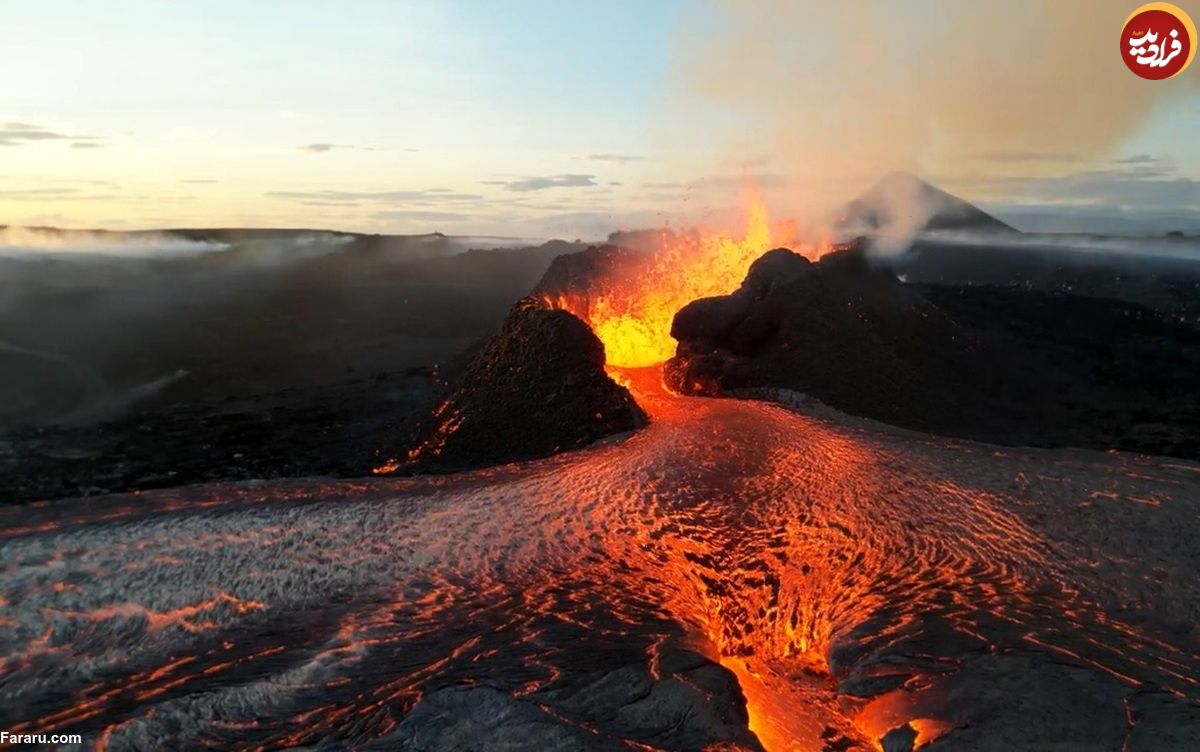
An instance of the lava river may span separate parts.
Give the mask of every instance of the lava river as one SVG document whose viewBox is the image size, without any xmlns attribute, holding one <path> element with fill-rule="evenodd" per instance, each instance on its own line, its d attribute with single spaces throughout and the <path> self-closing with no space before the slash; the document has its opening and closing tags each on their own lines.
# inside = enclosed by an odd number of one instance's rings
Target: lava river
<svg viewBox="0 0 1200 752">
<path fill-rule="evenodd" d="M 1200 517 L 1200 465 L 1131 455 L 1006 449 L 898 431 L 815 408 L 790 409 L 760 402 L 675 397 L 656 389 L 653 371 L 631 377 L 653 423 L 632 436 L 540 462 L 441 478 L 231 484 L 4 509 L 0 514 L 0 727 L 13 732 L 80 732 L 88 749 L 276 749 L 294 747 L 384 749 L 635 749 L 682 748 L 798 750 L 909 749 L 905 734 L 931 749 L 1171 749 L 1200 730 L 1199 549 L 1192 538 Z"/>
</svg>

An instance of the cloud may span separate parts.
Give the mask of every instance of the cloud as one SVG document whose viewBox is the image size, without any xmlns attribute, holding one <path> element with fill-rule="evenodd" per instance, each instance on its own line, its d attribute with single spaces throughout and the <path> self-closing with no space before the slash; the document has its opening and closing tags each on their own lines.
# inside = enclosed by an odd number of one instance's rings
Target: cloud
<svg viewBox="0 0 1200 752">
<path fill-rule="evenodd" d="M 1139 163 L 1113 168 L 1080 170 L 1057 176 L 1016 176 L 988 178 L 980 178 L 978 184 L 985 187 L 1011 193 L 1044 195 L 1048 198 L 1054 197 L 1071 198 L 1070 191 L 1076 191 L 1075 199 L 1085 201 L 1101 192 L 1108 197 L 1119 191 L 1135 192 L 1146 186 L 1192 182 L 1190 178 L 1179 178 L 1174 167 L 1156 162 L 1151 164 Z"/>
<path fill-rule="evenodd" d="M 646 161 L 647 157 L 640 155 L 630 155 L 618 154 L 603 153 L 599 154 L 589 154 L 585 158 L 592 161 L 608 162 L 622 165 L 634 162 Z"/>
<path fill-rule="evenodd" d="M 1131 7 L 1127 0 L 1016 0 L 1004 3 L 942 3 L 933 14 L 916 12 L 892 0 L 834 3 L 800 3 L 787 0 L 714 0 L 704 12 L 687 15 L 672 66 L 679 79 L 672 88 L 678 99 L 664 128 L 675 139 L 713 156 L 716 164 L 768 150 L 780 168 L 808 180 L 862 180 L 899 168 L 930 174 L 954 170 L 981 155 L 999 156 L 1013 170 L 1035 175 L 1061 173 L 1067 155 L 1076 155 L 1079 164 L 1108 159 L 1163 106 L 1196 98 L 1200 76 L 1180 76 L 1153 86 L 1126 71 L 1112 40 Z M 822 202 L 797 181 L 793 203 Z"/>
<path fill-rule="evenodd" d="M 592 187 L 597 185 L 594 174 L 561 174 L 551 176 L 545 176 L 523 177 L 512 180 L 505 180 L 483 181 L 484 184 L 501 186 L 504 190 L 521 192 L 542 190 L 554 188 Z"/>
<path fill-rule="evenodd" d="M 1044 163 L 1073 163 L 1081 161 L 1078 154 L 1066 152 L 1009 151 L 998 151 L 980 154 L 979 158 L 989 161 L 1007 163 L 1037 162 Z"/>
<path fill-rule="evenodd" d="M 349 191 L 329 190 L 307 191 L 273 191 L 265 194 L 270 197 L 293 201 L 308 205 L 329 206 L 344 206 L 348 207 L 369 204 L 408 203 L 418 205 L 434 205 L 448 203 L 464 203 L 481 202 L 484 198 L 478 194 L 461 193 L 450 189 L 435 188 L 422 190 L 375 191 Z"/>
<path fill-rule="evenodd" d="M 105 144 L 93 141 L 77 141 L 71 144 L 70 148 L 75 149 L 88 149 L 103 148 Z"/>
<path fill-rule="evenodd" d="M 0 176 L 0 180 L 28 180 L 40 183 L 69 184 L 105 186 L 117 189 L 118 185 L 115 181 L 108 180 L 68 178 L 45 176 Z"/>
<path fill-rule="evenodd" d="M 346 144 L 324 143 L 313 143 L 297 147 L 301 150 L 308 151 L 314 153 L 323 153 L 335 150 L 351 150 L 374 151 L 373 147 L 358 146 Z"/>
<path fill-rule="evenodd" d="M 1081 170 L 1061 176 L 983 179 L 975 184 L 978 190 L 994 192 L 996 199 L 984 202 L 985 206 L 1024 229 L 1035 230 L 1110 232 L 1162 232 L 1183 226 L 1190 229 L 1200 227 L 1200 179 L 1178 175 L 1174 169 L 1159 162 L 1131 158 L 1123 168 Z"/>
<path fill-rule="evenodd" d="M 1105 205 L 1129 209 L 1134 208 L 1159 211 L 1167 210 L 1196 212 L 1200 207 L 1200 181 L 1192 178 L 1170 176 L 1169 172 L 1148 170 L 1141 172 L 1096 170 L 1075 173 L 1059 178 L 1046 178 L 1028 182 L 1020 194 L 1022 198 L 1049 204 Z"/>
<path fill-rule="evenodd" d="M 1107 204 L 1069 205 L 1033 204 L 1015 203 L 983 206 L 1014 226 L 1026 232 L 1078 233 L 1124 235 L 1159 236 L 1169 231 L 1180 230 L 1193 234 L 1200 233 L 1200 213 L 1193 211 L 1144 207 L 1129 207 Z M 1144 247 L 1137 247 L 1138 252 L 1148 250 Z"/>
<path fill-rule="evenodd" d="M 62 140 L 73 141 L 72 148 L 89 148 L 79 144 L 94 143 L 100 140 L 96 137 L 88 136 L 72 135 L 51 131 L 41 126 L 18 122 L 0 123 L 0 146 L 17 146 L 40 141 L 58 141 Z"/>
<path fill-rule="evenodd" d="M 1114 164 L 1128 164 L 1132 165 L 1143 164 L 1151 164 L 1159 162 L 1158 158 L 1146 153 L 1142 153 L 1112 160 Z"/>
<path fill-rule="evenodd" d="M 657 227 L 662 225 L 663 218 L 655 212 L 644 210 L 629 212 L 601 211 L 578 211 L 553 214 L 542 217 L 539 224 L 555 236 L 573 238 L 602 239 L 617 230 L 644 227 Z"/>
<path fill-rule="evenodd" d="M 426 210 L 398 210 L 373 213 L 371 218 L 383 220 L 412 220 L 428 222 L 460 222 L 474 219 L 475 215 L 466 213 Z"/>
<path fill-rule="evenodd" d="M 77 201 L 81 202 L 96 201 L 138 202 L 147 204 L 162 203 L 179 203 L 195 200 L 196 196 L 186 195 L 135 195 L 120 193 L 110 193 L 104 194 L 86 193 L 76 188 L 37 188 L 0 190 L 0 200 L 17 201 Z M 108 184 L 115 188 L 114 184 Z"/>
<path fill-rule="evenodd" d="M 182 179 L 178 182 L 188 184 L 214 184 L 220 182 L 214 179 Z"/>
<path fill-rule="evenodd" d="M 27 201 L 32 201 L 48 199 L 55 199 L 60 200 L 78 198 L 79 189 L 69 188 L 34 188 L 31 189 L 0 190 L 0 200 Z"/>
</svg>

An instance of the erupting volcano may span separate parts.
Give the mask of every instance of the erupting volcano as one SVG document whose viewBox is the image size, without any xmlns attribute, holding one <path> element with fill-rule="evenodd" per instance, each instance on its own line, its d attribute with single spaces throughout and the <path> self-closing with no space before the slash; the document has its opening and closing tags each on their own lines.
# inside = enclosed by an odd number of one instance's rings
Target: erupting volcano
<svg viewBox="0 0 1200 752">
<path fill-rule="evenodd" d="M 1187 748 L 1200 726 L 1199 562 L 1190 530 L 1200 516 L 1200 469 L 1193 463 L 1114 453 L 1012 449 L 916 434 L 836 412 L 786 388 L 769 392 L 777 405 L 664 390 L 661 363 L 675 354 L 672 327 L 687 334 L 684 371 L 745 379 L 755 358 L 772 358 L 803 380 L 813 357 L 902 385 L 929 350 L 943 352 L 966 331 L 890 274 L 872 270 L 859 247 L 764 251 L 796 240 L 754 202 L 743 238 L 709 233 L 675 237 L 650 255 L 604 246 L 557 259 L 539 286 L 477 352 L 409 460 L 451 452 L 495 463 L 513 455 L 506 436 L 531 458 L 623 434 L 558 456 L 449 476 L 361 481 L 299 481 L 203 486 L 0 512 L 1 725 L 17 733 L 87 732 L 100 750 L 351 748 L 361 749 L 746 750 L 821 752 L 1075 748 L 1155 752 Z M 794 337 L 809 329 L 876 354 L 884 337 L 894 361 L 867 360 Z M 898 325 L 932 340 L 909 350 L 889 333 Z M 821 386 L 842 395 L 850 372 Z"/>
<path fill-rule="evenodd" d="M 726 294 L 737 288 L 752 263 L 771 248 L 789 246 L 814 259 L 821 255 L 822 246 L 798 246 L 799 239 L 793 222 L 771 223 L 761 194 L 750 194 L 745 208 L 746 222 L 740 238 L 718 231 L 664 232 L 659 247 L 645 257 L 610 266 L 587 280 L 585 289 L 543 292 L 543 300 L 550 306 L 568 311 L 587 323 L 604 345 L 609 367 L 634 368 L 661 364 L 675 354 L 675 342 L 670 335 L 672 319 L 681 308 L 694 300 Z"/>
<path fill-rule="evenodd" d="M 0 126 L 0 687 L 0 748 L 120 752 L 1200 752 L 1200 132 L 1196 24 L 1175 4 L 1096 0 L 937 3 L 726 0 L 627 3 L 263 2 L 144 2 L 130 15 L 93 3 L 9 3 L 11 65 Z"/>
</svg>

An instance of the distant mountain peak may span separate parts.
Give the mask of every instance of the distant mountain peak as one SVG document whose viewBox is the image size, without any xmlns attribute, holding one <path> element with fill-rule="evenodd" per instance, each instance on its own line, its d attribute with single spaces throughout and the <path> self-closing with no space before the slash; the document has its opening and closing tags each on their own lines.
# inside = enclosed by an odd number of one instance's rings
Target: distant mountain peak
<svg viewBox="0 0 1200 752">
<path fill-rule="evenodd" d="M 859 197 L 845 205 L 838 218 L 838 226 L 849 234 L 913 239 L 922 232 L 929 230 L 969 230 L 996 233 L 1013 233 L 1017 230 L 967 201 L 942 190 L 909 172 L 897 171 L 888 174 Z"/>
</svg>

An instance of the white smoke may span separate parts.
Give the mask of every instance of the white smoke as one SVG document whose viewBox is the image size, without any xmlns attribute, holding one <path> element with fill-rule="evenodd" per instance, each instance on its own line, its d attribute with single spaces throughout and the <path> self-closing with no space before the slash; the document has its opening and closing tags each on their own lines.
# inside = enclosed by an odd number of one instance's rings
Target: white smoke
<svg viewBox="0 0 1200 752">
<path fill-rule="evenodd" d="M 974 175 L 1036 177 L 1110 158 L 1164 106 L 1200 95 L 1200 76 L 1186 75 L 1151 83 L 1130 74 L 1118 53 L 1117 37 L 1134 4 L 1121 0 L 1013 0 L 1001 3 L 900 3 L 883 0 L 848 0 L 838 3 L 795 2 L 791 0 L 713 0 L 685 18 L 679 37 L 671 102 L 680 110 L 664 123 L 664 137 L 683 144 L 703 162 L 691 169 L 727 172 L 730 165 L 764 162 L 780 181 L 769 192 L 808 220 L 830 210 L 881 175 L 896 169 L 964 182 Z"/>
<path fill-rule="evenodd" d="M 1022 233 L 1009 236 L 956 230 L 939 230 L 922 233 L 919 239 L 929 242 L 958 245 L 981 246 L 1036 252 L 1063 251 L 1119 257 L 1123 256 L 1194 262 L 1200 262 L 1200 237 L 1190 236 L 1171 237 L 1167 236 L 1142 237 L 1059 233 Z"/>
<path fill-rule="evenodd" d="M 226 243 L 193 240 L 165 233 L 117 233 L 90 231 L 65 231 L 50 229 L 18 227 L 0 228 L 0 256 L 13 256 L 47 254 L 89 254 L 141 258 L 196 255 L 230 249 L 230 245 Z"/>
</svg>

